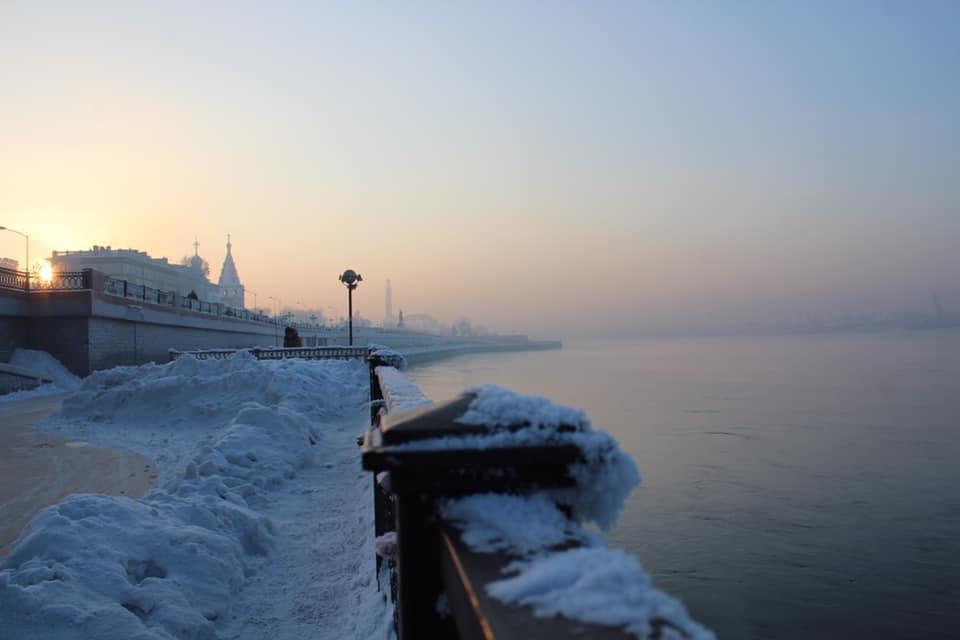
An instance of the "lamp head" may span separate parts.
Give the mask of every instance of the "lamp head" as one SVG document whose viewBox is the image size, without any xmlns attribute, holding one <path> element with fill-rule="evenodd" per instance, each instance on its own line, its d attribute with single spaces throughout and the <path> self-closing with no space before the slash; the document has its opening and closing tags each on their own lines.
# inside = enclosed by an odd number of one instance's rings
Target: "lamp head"
<svg viewBox="0 0 960 640">
<path fill-rule="evenodd" d="M 348 269 L 339 276 L 339 280 L 349 287 L 353 287 L 357 283 L 362 281 L 362 276 L 351 269 Z"/>
</svg>

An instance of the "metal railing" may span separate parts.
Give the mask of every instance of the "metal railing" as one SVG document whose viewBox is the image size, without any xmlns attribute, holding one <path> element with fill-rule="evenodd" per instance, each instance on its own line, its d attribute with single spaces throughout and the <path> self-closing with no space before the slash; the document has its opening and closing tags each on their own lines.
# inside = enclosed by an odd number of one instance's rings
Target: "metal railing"
<svg viewBox="0 0 960 640">
<path fill-rule="evenodd" d="M 320 326 L 299 322 L 282 322 L 280 318 L 276 318 L 260 313 L 215 302 L 205 301 L 184 296 L 172 291 L 165 291 L 140 284 L 132 283 L 123 279 L 104 275 L 102 290 L 104 294 L 177 309 L 181 309 L 268 325 L 286 325 L 295 327 L 302 331 L 320 331 Z M 0 289 L 23 291 L 56 291 L 89 290 L 93 289 L 95 280 L 92 270 L 69 272 L 54 272 L 50 280 L 42 280 L 35 274 L 30 276 L 25 272 L 0 267 Z"/>
<path fill-rule="evenodd" d="M 90 288 L 90 282 L 84 272 L 56 272 L 48 279 L 41 278 L 34 274 L 29 276 L 29 287 L 28 283 L 28 276 L 26 272 L 0 268 L 0 288 L 28 291 L 58 291 L 81 290 Z"/>
<path fill-rule="evenodd" d="M 31 290 L 55 291 L 74 290 L 81 290 L 89 288 L 90 285 L 88 279 L 83 272 L 61 272 L 54 273 L 50 279 L 44 279 L 32 277 L 30 285 Z"/>
<path fill-rule="evenodd" d="M 390 564 L 389 592 L 395 605 L 395 624 L 399 640 L 428 638 L 561 640 L 567 638 L 625 639 L 634 636 L 621 627 L 595 624 L 561 617 L 539 618 L 532 608 L 498 601 L 487 593 L 483 586 L 508 574 L 517 556 L 505 551 L 481 552 L 468 546 L 458 525 L 445 520 L 437 505 L 445 499 L 479 493 L 527 494 L 553 488 L 566 488 L 576 484 L 569 471 L 570 465 L 583 460 L 583 450 L 569 442 L 545 442 L 541 444 L 471 448 L 467 445 L 418 449 L 414 444 L 425 439 L 477 435 L 487 428 L 458 422 L 476 396 L 468 392 L 452 402 L 410 414 L 391 416 L 384 400 L 383 378 L 379 374 L 371 378 L 371 400 L 378 409 L 371 428 L 362 438 L 362 467 L 374 473 L 374 524 L 379 541 L 392 536 L 393 549 L 386 559 L 377 556 L 378 577 L 383 560 Z M 649 640 L 665 637 L 664 627 L 672 627 L 670 637 L 690 637 L 666 619 L 652 619 Z M 448 603 L 447 616 L 438 607 L 438 598 Z M 571 539 L 562 548 L 579 547 L 582 543 Z M 578 428 L 558 426 L 558 430 Z"/>
<path fill-rule="evenodd" d="M 231 307 L 223 304 L 200 300 L 170 292 L 138 284 L 134 284 L 122 279 L 106 276 L 103 290 L 106 294 L 140 301 L 156 305 L 193 311 L 265 324 L 276 324 L 276 320 L 265 315 L 240 308 Z"/>
<path fill-rule="evenodd" d="M 25 272 L 3 268 L 0 268 L 0 288 L 27 291 L 27 278 L 28 274 Z"/>
<path fill-rule="evenodd" d="M 171 362 L 184 355 L 191 356 L 201 360 L 220 359 L 226 359 L 241 351 L 248 352 L 259 360 L 277 360 L 291 358 L 312 359 L 338 359 L 342 360 L 351 359 L 367 360 L 370 355 L 370 349 L 366 347 L 317 347 L 305 348 L 301 347 L 283 348 L 267 348 L 257 347 L 246 349 L 217 349 L 186 351 L 170 349 L 169 354 Z"/>
</svg>

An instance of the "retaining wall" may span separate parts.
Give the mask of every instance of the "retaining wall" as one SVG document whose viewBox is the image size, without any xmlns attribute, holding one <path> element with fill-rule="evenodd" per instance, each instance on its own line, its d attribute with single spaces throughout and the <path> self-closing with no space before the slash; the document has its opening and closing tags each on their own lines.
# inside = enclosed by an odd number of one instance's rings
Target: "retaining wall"
<svg viewBox="0 0 960 640">
<path fill-rule="evenodd" d="M 0 290 L 0 361 L 8 361 L 14 349 L 20 347 L 48 351 L 74 373 L 84 376 L 95 370 L 121 365 L 139 364 L 150 361 L 166 362 L 170 348 L 182 350 L 263 346 L 275 346 L 279 338 L 276 327 L 225 316 L 216 316 L 151 304 L 135 304 L 129 300 L 89 290 L 24 293 Z"/>
</svg>

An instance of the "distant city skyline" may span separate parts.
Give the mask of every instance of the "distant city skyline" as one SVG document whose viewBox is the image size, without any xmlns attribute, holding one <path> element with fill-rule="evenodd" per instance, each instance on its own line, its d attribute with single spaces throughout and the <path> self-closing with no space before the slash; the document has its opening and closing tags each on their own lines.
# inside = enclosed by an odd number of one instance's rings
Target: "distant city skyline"
<svg viewBox="0 0 960 640">
<path fill-rule="evenodd" d="M 677 3 L 334 5 L 287 3 L 252 8 L 226 3 L 4 3 L 0 8 L 0 224 L 31 234 L 31 257 L 100 244 L 139 249 L 174 259 L 187 253 L 195 235 L 205 247 L 219 246 L 224 229 L 244 248 L 241 270 L 247 289 L 318 308 L 343 305 L 338 273 L 359 268 L 369 284 L 356 291 L 357 310 L 376 321 L 383 311 L 382 284 L 389 275 L 410 315 L 429 313 L 448 325 L 462 315 L 493 329 L 555 335 L 720 331 L 816 316 L 928 309 L 934 291 L 945 309 L 960 309 L 960 121 L 960 4 L 935 1 L 920 3 L 758 3 L 701 6 Z M 23 239 L 0 231 L 0 255 L 23 261 Z"/>
</svg>

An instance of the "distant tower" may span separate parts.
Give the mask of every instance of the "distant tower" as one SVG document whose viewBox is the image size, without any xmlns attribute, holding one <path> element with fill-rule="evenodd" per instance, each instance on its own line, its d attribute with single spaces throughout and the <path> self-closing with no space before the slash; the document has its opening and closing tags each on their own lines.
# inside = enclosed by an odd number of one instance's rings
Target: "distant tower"
<svg viewBox="0 0 960 640">
<path fill-rule="evenodd" d="M 936 293 L 932 293 L 932 303 L 934 311 L 935 316 L 937 320 L 942 320 L 944 316 L 945 312 L 941 303 L 939 297 Z"/>
<path fill-rule="evenodd" d="M 392 287 L 389 279 L 386 280 L 385 295 L 385 314 L 383 322 L 383 327 L 393 327 L 395 324 L 392 307 Z"/>
<path fill-rule="evenodd" d="M 404 319 L 402 309 L 399 312 L 399 318 L 397 327 L 400 328 L 404 328 Z"/>
<path fill-rule="evenodd" d="M 232 245 L 229 233 L 227 236 L 226 254 L 220 274 L 218 284 L 222 294 L 222 302 L 229 306 L 240 308 L 244 308 L 245 304 L 245 294 L 244 287 L 240 281 L 236 267 L 232 255 Z"/>
</svg>

